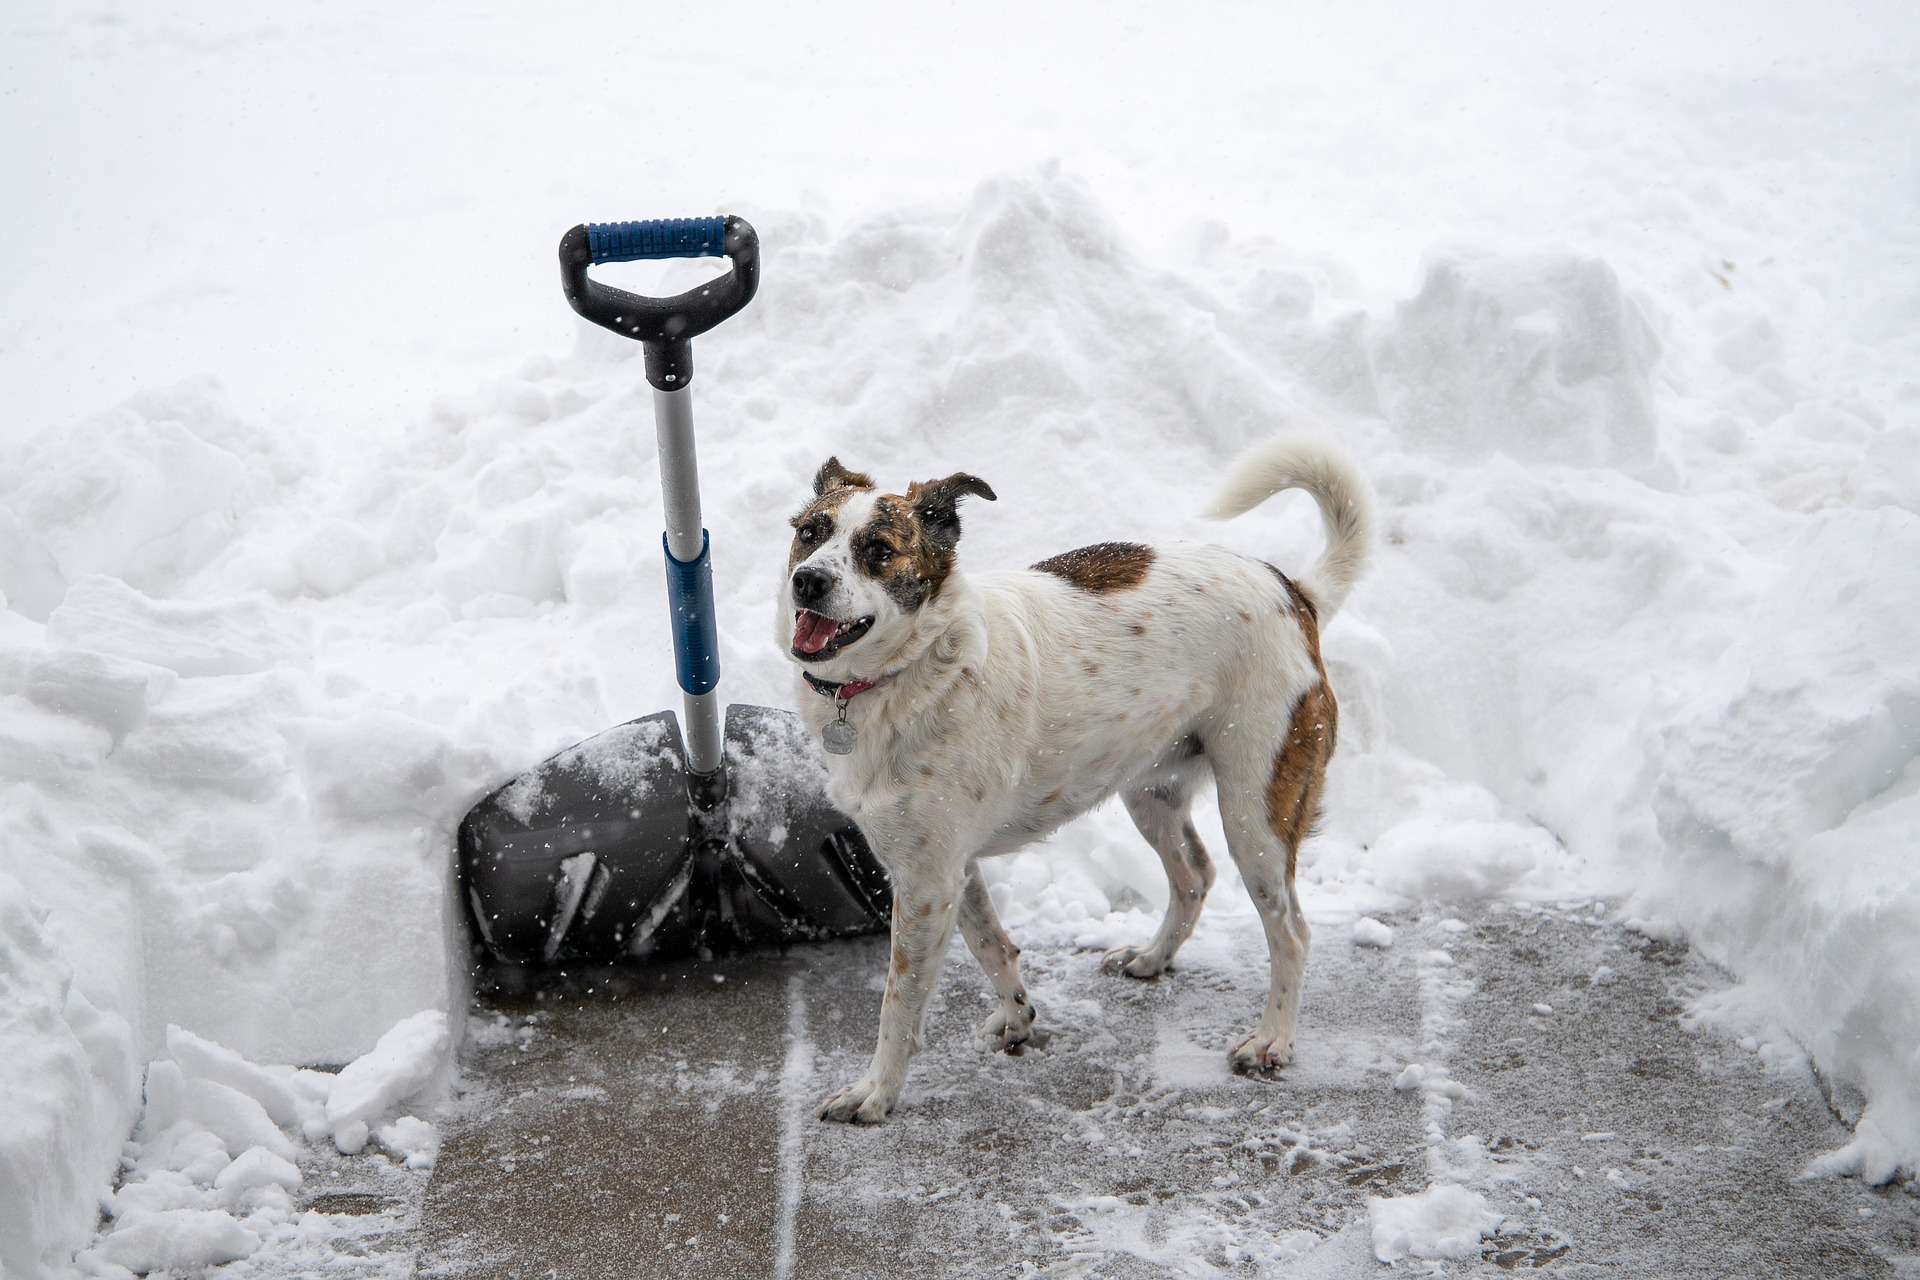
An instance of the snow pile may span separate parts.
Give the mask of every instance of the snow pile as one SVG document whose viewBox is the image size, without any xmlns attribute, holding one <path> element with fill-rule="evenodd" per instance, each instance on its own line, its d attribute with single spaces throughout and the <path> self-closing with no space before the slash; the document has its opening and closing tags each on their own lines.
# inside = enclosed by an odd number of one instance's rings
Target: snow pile
<svg viewBox="0 0 1920 1280">
<path fill-rule="evenodd" d="M 1858 1173 L 1877 1183 L 1920 1164 L 1920 889 L 1920 619 L 1920 516 L 1906 509 L 1836 512 L 1795 541 L 1779 577 L 1744 617 L 1743 634 L 1661 735 L 1655 809 L 1663 839 L 1689 856 L 1665 863 L 1658 889 L 1641 895 L 1649 911 L 1670 910 L 1698 941 L 1756 980 L 1772 1002 L 1771 1018 L 1795 1030 L 1855 1111 L 1856 1140 L 1818 1169 Z"/>
<path fill-rule="evenodd" d="M 35 910 L 18 882 L 0 871 L 0 1047 L 0 1097 L 5 1100 L 0 1127 L 0 1273 L 35 1277 L 90 1234 L 99 1203 L 106 1197 L 122 1140 L 132 1122 L 136 1076 L 124 1024 L 116 1015 L 101 1012 L 73 985 L 71 971 L 48 937 L 42 912 Z"/>
<path fill-rule="evenodd" d="M 1343 920 L 1435 899 L 1495 895 L 1540 900 L 1637 889 L 1636 913 L 1677 926 L 1755 986 L 1864 1110 L 1847 1165 L 1877 1178 L 1920 1161 L 1920 955 L 1915 823 L 1920 444 L 1911 385 L 1911 271 L 1846 263 L 1847 276 L 1888 281 L 1866 316 L 1832 316 L 1820 270 L 1750 258 L 1735 275 L 1673 264 L 1725 233 L 1710 191 L 1663 232 L 1613 236 L 1604 206 L 1571 247 L 1434 249 L 1401 298 L 1369 296 L 1346 267 L 1216 223 L 1150 260 L 1088 186 L 1052 169 L 985 182 L 969 199 L 827 219 L 747 205 L 768 250 L 757 302 L 700 345 L 698 401 L 727 698 L 782 706 L 804 697 L 768 631 L 789 514 L 829 452 L 893 485 L 965 468 L 992 482 L 1001 500 L 968 518 L 963 566 L 1015 566 L 1101 538 L 1207 537 L 1294 569 L 1317 551 L 1317 521 L 1297 494 L 1223 527 L 1191 521 L 1232 453 L 1284 426 L 1326 429 L 1361 459 L 1379 492 L 1384 534 L 1373 569 L 1324 638 L 1343 713 L 1324 834 L 1302 855 L 1307 909 Z M 194 1027 L 252 1061 L 346 1062 L 412 1013 L 462 1005 L 465 951 L 451 878 L 453 825 L 488 788 L 605 727 L 679 703 L 668 651 L 650 398 L 635 345 L 583 327 L 571 353 L 540 355 L 407 421 L 312 434 L 234 409 L 214 383 L 192 380 L 32 438 L 0 458 L 0 847 L 7 849 L 4 954 L 21 958 L 20 1060 L 48 1064 L 0 1132 L 0 1186 L 33 1186 L 18 1250 L 74 1247 L 134 1108 L 131 1064 L 160 1054 L 169 1023 Z M 992 873 L 1008 924 L 1023 941 L 1125 942 L 1167 891 L 1157 859 L 1111 806 Z M 156 1096 L 195 1131 L 275 1152 L 262 1080 L 170 1047 Z M 425 1162 L 431 1145 L 372 1114 L 388 1101 L 346 1082 L 334 1142 L 384 1141 Z M 614 282 L 664 292 L 704 277 L 710 263 L 610 269 Z M 448 1044 L 417 1025 L 379 1052 L 417 1073 Z M 1840 321 L 1876 353 L 1822 378 Z M 1247 910 L 1227 866 L 1208 913 Z M 741 791 L 758 822 L 781 821 L 754 783 Z M 1709 139 L 1763 165 L 1743 134 Z M 208 1241 L 185 1225 L 154 1237 Z"/>
<path fill-rule="evenodd" d="M 303 1151 L 289 1129 L 314 1142 L 330 1138 L 342 1153 L 355 1154 L 367 1144 L 370 1121 L 384 1150 L 411 1169 L 431 1169 L 439 1138 L 430 1123 L 397 1110 L 411 1099 L 428 1100 L 443 1077 L 447 1051 L 447 1020 L 437 1009 L 407 1017 L 383 1035 L 374 1049 L 335 1075 L 287 1066 L 258 1066 L 230 1049 L 171 1025 L 164 1034 L 169 1055 L 148 1065 L 140 1124 L 125 1149 L 121 1185 L 101 1199 L 109 1219 L 98 1239 L 78 1260 L 89 1271 L 103 1264 L 135 1273 L 202 1268 L 251 1257 L 256 1251 L 296 1245 L 306 1232 L 292 1198 L 304 1180 L 296 1162 Z"/>
<path fill-rule="evenodd" d="M 1369 1197 L 1368 1210 L 1375 1259 L 1383 1263 L 1394 1263 L 1409 1259 L 1464 1259 L 1477 1254 L 1481 1239 L 1497 1230 L 1504 1217 L 1490 1208 L 1482 1196 L 1458 1184 L 1436 1183 L 1420 1193 L 1402 1197 Z"/>
</svg>

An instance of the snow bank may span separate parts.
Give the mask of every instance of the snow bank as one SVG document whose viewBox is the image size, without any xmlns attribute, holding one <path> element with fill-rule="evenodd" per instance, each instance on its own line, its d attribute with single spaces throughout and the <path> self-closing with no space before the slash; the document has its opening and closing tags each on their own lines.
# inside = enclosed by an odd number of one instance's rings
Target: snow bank
<svg viewBox="0 0 1920 1280">
<path fill-rule="evenodd" d="M 98 1011 L 74 985 L 70 969 L 47 935 L 43 913 L 34 909 L 18 881 L 0 871 L 0 1047 L 0 1099 L 6 1100 L 0 1111 L 0 1273 L 34 1277 L 71 1253 L 90 1236 L 99 1205 L 109 1192 L 122 1141 L 131 1125 L 135 1079 L 125 1025 L 115 1015 Z"/>
<path fill-rule="evenodd" d="M 1920 515 L 1906 510 L 1838 511 L 1797 539 L 1777 580 L 1744 616 L 1741 635 L 1661 735 L 1655 809 L 1662 837 L 1687 856 L 1668 860 L 1639 900 L 1648 912 L 1673 915 L 1704 946 L 1751 980 L 1773 1020 L 1790 1028 L 1825 1071 L 1857 1128 L 1848 1148 L 1814 1164 L 1817 1171 L 1858 1173 L 1874 1183 L 1920 1167 L 1920 806 Z"/>
<path fill-rule="evenodd" d="M 1344 439 L 1379 488 L 1384 525 L 1377 563 L 1324 639 L 1344 710 L 1325 833 L 1303 857 L 1308 909 L 1357 915 L 1436 898 L 1500 895 L 1546 900 L 1639 887 L 1638 911 L 1673 921 L 1780 1002 L 1784 1020 L 1865 1106 L 1852 1165 L 1876 1176 L 1920 1157 L 1914 871 L 1914 533 L 1920 450 L 1913 422 L 1875 407 L 1889 386 L 1815 387 L 1795 363 L 1788 290 L 1724 296 L 1617 268 L 1601 250 L 1436 250 L 1406 300 L 1378 307 L 1337 287 L 1338 273 L 1217 225 L 1176 273 L 1145 259 L 1084 185 L 1053 170 L 987 182 L 963 203 L 870 213 L 838 228 L 777 209 L 749 209 L 770 251 L 757 302 L 701 346 L 699 409 L 728 697 L 778 705 L 801 696 L 767 631 L 789 514 L 829 452 L 894 484 L 965 468 L 987 477 L 1002 500 L 968 520 L 966 566 L 1018 565 L 1098 538 L 1205 536 L 1290 567 L 1310 562 L 1319 534 L 1306 503 L 1288 499 L 1224 527 L 1194 522 L 1226 458 L 1283 425 L 1314 425 Z M 194 381 L 36 440 L 0 463 L 0 836 L 33 929 L 34 1043 L 74 1064 L 152 1058 L 175 1022 L 258 1060 L 311 1064 L 355 1059 L 400 1020 L 461 1005 L 463 954 L 451 884 L 453 824 L 488 787 L 599 729 L 678 702 L 668 654 L 650 404 L 634 346 L 584 327 L 571 354 L 541 356 L 360 448 L 284 439 Z M 993 873 L 1011 927 L 1033 941 L 1117 942 L 1166 891 L 1156 857 L 1110 809 Z M 148 1088 L 222 1143 L 265 1139 L 287 1078 L 250 1076 L 182 1041 Z M 132 1073 L 85 1067 L 109 1099 L 63 1158 L 32 1247 L 67 1243 L 112 1170 L 110 1132 L 129 1118 Z M 343 1077 L 340 1108 L 306 1136 L 425 1153 L 415 1135 L 378 1124 L 384 1086 Z M 412 1080 L 448 1042 L 421 1021 L 392 1046 L 393 1077 Z M 711 266 L 658 266 L 639 288 L 682 288 Z M 52 1129 L 63 1100 L 30 1090 L 26 1126 Z M 1243 910 L 1229 870 L 1209 912 Z"/>
</svg>

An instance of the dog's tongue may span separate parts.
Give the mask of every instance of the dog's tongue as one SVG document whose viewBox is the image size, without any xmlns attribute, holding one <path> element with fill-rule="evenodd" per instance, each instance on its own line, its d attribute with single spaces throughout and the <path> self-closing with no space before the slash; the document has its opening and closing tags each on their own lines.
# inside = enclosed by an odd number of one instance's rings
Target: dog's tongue
<svg viewBox="0 0 1920 1280">
<path fill-rule="evenodd" d="M 837 621 L 809 611 L 802 610 L 797 614 L 792 648 L 801 653 L 812 654 L 820 652 L 829 644 L 838 626 Z"/>
</svg>

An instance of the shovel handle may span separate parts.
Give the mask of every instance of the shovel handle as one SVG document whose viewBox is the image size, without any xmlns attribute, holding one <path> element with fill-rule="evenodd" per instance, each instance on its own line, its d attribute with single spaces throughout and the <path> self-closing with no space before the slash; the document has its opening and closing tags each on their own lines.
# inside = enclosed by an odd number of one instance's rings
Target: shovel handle
<svg viewBox="0 0 1920 1280">
<path fill-rule="evenodd" d="M 559 247 L 563 289 L 572 308 L 584 318 L 622 336 L 643 342 L 649 383 L 661 391 L 678 391 L 691 381 L 690 340 L 738 312 L 753 298 L 759 283 L 758 235 L 745 219 L 727 216 L 575 225 L 564 234 Z M 673 297 L 656 298 L 637 295 L 591 279 L 588 266 L 609 262 L 725 255 L 731 262 L 730 273 Z"/>
</svg>

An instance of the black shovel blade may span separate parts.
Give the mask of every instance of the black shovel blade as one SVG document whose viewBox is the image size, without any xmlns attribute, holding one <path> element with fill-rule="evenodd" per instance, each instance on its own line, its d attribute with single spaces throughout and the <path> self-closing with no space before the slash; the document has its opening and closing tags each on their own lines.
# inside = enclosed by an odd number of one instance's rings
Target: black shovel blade
<svg viewBox="0 0 1920 1280">
<path fill-rule="evenodd" d="M 726 798 L 704 780 L 690 793 L 682 737 L 673 712 L 662 712 L 617 726 L 560 753 L 490 794 L 469 813 L 459 829 L 459 866 L 477 934 L 494 959 L 524 966 L 567 960 L 611 961 L 636 954 L 657 957 L 865 933 L 886 927 L 890 905 L 885 878 L 858 831 L 825 797 L 825 772 L 798 716 L 776 709 L 733 705 L 726 716 Z"/>
<path fill-rule="evenodd" d="M 670 900 L 689 872 L 689 824 L 682 737 L 673 712 L 661 712 L 611 728 L 561 752 L 485 797 L 464 819 L 459 830 L 460 864 L 468 903 L 479 938 L 497 959 L 518 963 L 550 963 L 565 953 L 617 957 L 651 905 Z"/>
</svg>

